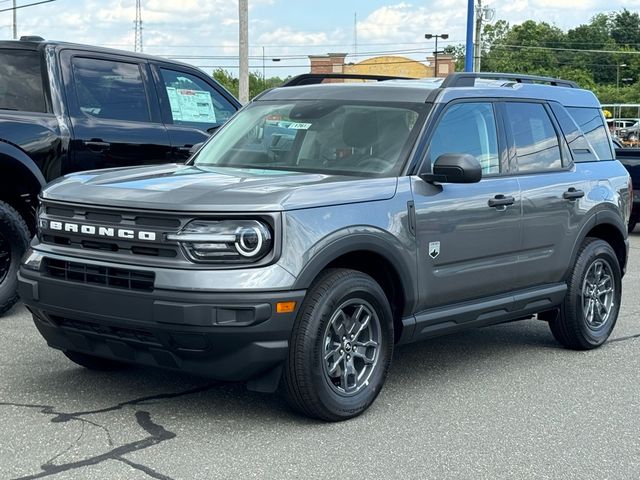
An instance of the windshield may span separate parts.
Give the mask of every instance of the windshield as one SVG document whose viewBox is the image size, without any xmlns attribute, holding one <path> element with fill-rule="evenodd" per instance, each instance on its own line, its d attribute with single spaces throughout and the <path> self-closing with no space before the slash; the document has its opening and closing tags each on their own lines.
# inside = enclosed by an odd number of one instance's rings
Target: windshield
<svg viewBox="0 0 640 480">
<path fill-rule="evenodd" d="M 420 118 L 426 110 L 426 104 L 360 103 L 324 101 L 300 101 L 283 103 L 265 102 L 255 102 L 240 112 L 200 150 L 193 162 L 197 167 L 223 167 L 294 171 L 365 176 L 394 176 L 399 174 L 417 132 Z"/>
</svg>

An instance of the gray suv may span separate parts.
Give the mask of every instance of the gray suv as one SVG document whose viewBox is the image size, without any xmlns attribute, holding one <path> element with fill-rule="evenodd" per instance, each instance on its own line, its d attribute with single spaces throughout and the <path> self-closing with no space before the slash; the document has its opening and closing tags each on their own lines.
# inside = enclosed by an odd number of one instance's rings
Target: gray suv
<svg viewBox="0 0 640 480">
<path fill-rule="evenodd" d="M 319 85 L 317 75 L 298 76 L 290 85 L 266 92 L 239 112 L 185 164 L 124 168 L 71 174 L 51 184 L 41 195 L 37 234 L 19 272 L 19 291 L 47 345 L 62 351 L 70 360 L 88 368 L 110 369 L 133 363 L 172 368 L 222 380 L 246 381 L 252 390 L 272 392 L 280 386 L 293 406 L 307 415 L 332 422 L 353 417 L 368 409 L 383 386 L 395 346 L 468 329 L 533 317 L 548 322 L 555 338 L 566 347 L 581 350 L 596 348 L 607 340 L 617 320 L 628 250 L 627 225 L 631 207 L 629 175 L 615 157 L 598 101 L 593 94 L 562 80 L 499 74 L 454 74 L 443 80 L 395 80 L 337 83 L 337 75 L 327 75 L 334 83 Z"/>
</svg>

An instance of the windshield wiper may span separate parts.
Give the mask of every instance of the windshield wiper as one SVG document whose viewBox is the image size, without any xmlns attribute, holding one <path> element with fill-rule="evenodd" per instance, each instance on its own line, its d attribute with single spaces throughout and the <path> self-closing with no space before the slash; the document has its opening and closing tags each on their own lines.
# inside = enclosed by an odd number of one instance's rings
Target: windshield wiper
<svg viewBox="0 0 640 480">
<path fill-rule="evenodd" d="M 0 106 L 0 110 L 17 111 L 19 110 L 17 108 L 3 107 Z"/>
</svg>

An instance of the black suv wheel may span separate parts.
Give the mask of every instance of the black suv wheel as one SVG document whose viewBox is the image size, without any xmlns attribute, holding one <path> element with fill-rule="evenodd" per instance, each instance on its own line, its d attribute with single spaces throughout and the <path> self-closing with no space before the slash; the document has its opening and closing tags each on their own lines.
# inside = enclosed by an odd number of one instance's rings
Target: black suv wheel
<svg viewBox="0 0 640 480">
<path fill-rule="evenodd" d="M 572 272 L 568 279 L 568 290 L 563 304 L 556 317 L 549 322 L 552 333 L 559 342 L 568 348 L 579 350 L 593 349 L 603 344 L 608 338 L 616 323 L 621 301 L 621 271 L 616 255 L 609 244 L 599 239 L 587 239 L 582 245 Z"/>
<path fill-rule="evenodd" d="M 21 259 L 27 248 L 30 240 L 30 232 L 22 216 L 12 207 L 4 202 L 0 201 L 0 316 L 9 310 L 18 300 L 17 287 L 17 274 Z"/>
<path fill-rule="evenodd" d="M 337 421 L 355 417 L 368 408 L 378 395 L 384 383 L 391 360 L 393 348 L 393 323 L 391 310 L 384 292 L 372 278 L 360 272 L 343 269 L 331 269 L 323 273 L 311 288 L 298 314 L 290 342 L 289 356 L 285 368 L 284 381 L 287 397 L 292 406 L 306 415 L 328 421 Z"/>
</svg>

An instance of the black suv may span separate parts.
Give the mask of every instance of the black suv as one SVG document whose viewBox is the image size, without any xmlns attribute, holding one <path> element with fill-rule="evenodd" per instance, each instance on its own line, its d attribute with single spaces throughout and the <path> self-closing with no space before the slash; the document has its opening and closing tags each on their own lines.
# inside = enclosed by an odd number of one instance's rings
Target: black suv
<svg viewBox="0 0 640 480">
<path fill-rule="evenodd" d="M 17 297 L 15 277 L 19 262 L 35 229 L 35 208 L 38 194 L 46 182 L 65 174 L 81 170 L 183 161 L 189 157 L 191 147 L 206 140 L 210 134 L 240 108 L 238 101 L 208 75 L 192 66 L 146 55 L 89 46 L 47 41 L 31 36 L 19 41 L 0 41 L 0 315 L 13 305 Z"/>
<path fill-rule="evenodd" d="M 596 96 L 560 80 L 510 75 L 455 74 L 443 80 L 392 80 L 371 84 L 299 85 L 319 80 L 312 75 L 299 78 L 290 86 L 268 91 L 238 113 L 185 165 L 127 168 L 67 175 L 44 190 L 38 220 L 38 234 L 19 272 L 20 292 L 46 342 L 76 363 L 91 368 L 111 368 L 131 362 L 183 370 L 223 380 L 248 380 L 250 389 L 273 392 L 281 382 L 290 402 L 305 414 L 327 420 L 342 420 L 362 413 L 374 400 L 383 386 L 395 345 L 472 328 L 533 317 L 548 322 L 557 341 L 572 349 L 592 349 L 605 343 L 617 320 L 628 250 L 627 226 L 630 210 L 630 178 L 616 159 Z"/>
</svg>

